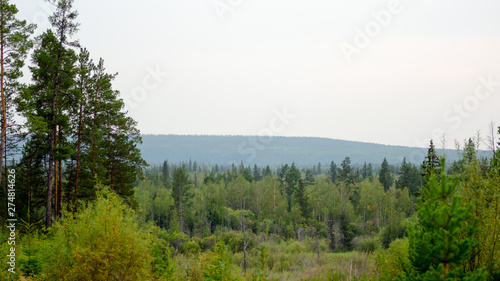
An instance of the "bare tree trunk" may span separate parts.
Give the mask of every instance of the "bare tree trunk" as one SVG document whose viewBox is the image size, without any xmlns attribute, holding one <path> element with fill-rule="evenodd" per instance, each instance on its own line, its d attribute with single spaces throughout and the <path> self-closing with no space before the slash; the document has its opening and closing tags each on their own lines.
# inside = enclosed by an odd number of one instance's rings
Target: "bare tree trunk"
<svg viewBox="0 0 500 281">
<path fill-rule="evenodd" d="M 182 195 L 181 196 L 182 192 L 180 190 L 179 193 L 179 211 L 178 215 L 179 219 L 179 224 L 181 232 L 184 232 L 184 223 L 183 212 Z M 181 188 L 180 186 L 179 188 Z"/>
<path fill-rule="evenodd" d="M 487 141 L 486 144 L 487 145 L 489 149 L 491 149 L 493 153 L 493 157 L 495 157 L 496 151 L 496 142 L 495 137 L 496 131 L 495 124 L 492 120 L 489 125 L 490 132 L 490 136 L 489 136 Z"/>
<path fill-rule="evenodd" d="M 317 230 L 315 234 L 316 239 L 316 243 L 317 257 L 317 261 L 319 265 L 320 262 L 320 257 L 319 242 L 319 236 L 317 232 Z"/>
</svg>

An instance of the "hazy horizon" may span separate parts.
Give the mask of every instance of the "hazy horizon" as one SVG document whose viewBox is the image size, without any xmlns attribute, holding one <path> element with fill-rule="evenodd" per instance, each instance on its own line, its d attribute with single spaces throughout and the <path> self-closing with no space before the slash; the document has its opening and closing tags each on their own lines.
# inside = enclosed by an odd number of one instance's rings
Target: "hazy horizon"
<svg viewBox="0 0 500 281">
<path fill-rule="evenodd" d="M 441 146 L 441 135 L 445 134 L 448 148 L 453 149 L 455 139 L 461 143 L 481 130 L 483 137 L 488 137 L 490 121 L 500 125 L 500 72 L 499 35 L 500 25 L 496 13 L 500 8 L 500 2 L 489 0 L 478 2 L 462 1 L 393 1 L 347 2 L 282 0 L 269 2 L 244 0 L 142 1 L 77 1 L 73 5 L 79 13 L 80 30 L 76 36 L 95 61 L 102 57 L 109 73 L 119 72 L 113 86 L 120 91 L 131 117 L 137 120 L 141 134 L 260 135 L 317 137 L 412 147 L 427 147 L 432 137 L 437 147 Z M 49 28 L 47 18 L 54 9 L 48 0 L 25 1 L 15 0 L 20 18 L 38 24 L 37 35 Z M 489 149 L 483 143 L 481 149 Z"/>
</svg>

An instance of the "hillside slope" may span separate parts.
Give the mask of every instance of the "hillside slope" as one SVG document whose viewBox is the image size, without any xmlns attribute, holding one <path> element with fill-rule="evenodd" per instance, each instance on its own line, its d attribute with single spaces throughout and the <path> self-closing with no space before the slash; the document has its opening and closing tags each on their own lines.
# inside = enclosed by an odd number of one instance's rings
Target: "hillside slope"
<svg viewBox="0 0 500 281">
<path fill-rule="evenodd" d="M 319 163 L 327 164 L 334 160 L 338 165 L 348 155 L 353 164 L 366 162 L 371 163 L 381 163 L 385 156 L 390 164 L 400 164 L 404 158 L 415 164 L 421 164 L 427 152 L 427 148 L 419 148 L 385 145 L 323 138 L 309 137 L 279 137 L 235 136 L 174 135 L 143 135 L 143 143 L 140 147 L 143 157 L 149 164 L 158 165 L 167 159 L 172 163 L 176 163 L 190 159 L 209 164 L 217 164 L 238 163 L 242 161 L 247 165 L 276 165 L 294 162 L 300 165 L 310 165 Z M 444 150 L 449 162 L 458 159 L 458 154 L 456 150 Z M 437 151 L 443 153 L 442 148 Z"/>
</svg>

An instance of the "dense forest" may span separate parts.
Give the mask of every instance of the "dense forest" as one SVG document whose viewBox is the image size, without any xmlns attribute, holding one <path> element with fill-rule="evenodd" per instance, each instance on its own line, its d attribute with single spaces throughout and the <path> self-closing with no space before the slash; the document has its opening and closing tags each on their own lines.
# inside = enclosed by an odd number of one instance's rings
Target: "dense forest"
<svg viewBox="0 0 500 281">
<path fill-rule="evenodd" d="M 148 165 L 141 154 L 141 136 L 135 121 L 126 114 L 119 92 L 112 85 L 116 74 L 106 72 L 103 59 L 93 60 L 89 52 L 75 39 L 79 25 L 72 0 L 59 0 L 54 14 L 49 17 L 51 28 L 37 36 L 33 35 L 35 26 L 17 18 L 17 8 L 6 0 L 0 0 L 1 128 L 0 164 L 1 187 L 0 280 L 500 280 L 500 209 L 500 152 L 495 149 L 500 143 L 500 131 L 489 140 L 489 152 L 479 151 L 482 140 L 477 136 L 457 146 L 457 157 L 451 159 L 439 151 L 431 139 L 428 148 L 417 161 L 403 157 L 394 165 L 394 154 L 374 159 L 376 144 L 364 159 L 358 150 L 352 152 L 357 162 L 352 164 L 350 151 L 334 145 L 331 149 L 346 152 L 342 159 L 301 160 L 297 146 L 290 148 L 295 160 L 286 159 L 287 149 L 280 138 L 273 145 L 285 155 L 267 163 L 255 163 L 241 159 L 220 163 L 215 159 L 172 159 L 158 150 L 161 163 Z M 24 65 L 29 65 L 30 84 L 21 83 Z M 169 148 L 168 142 L 157 144 Z"/>
</svg>

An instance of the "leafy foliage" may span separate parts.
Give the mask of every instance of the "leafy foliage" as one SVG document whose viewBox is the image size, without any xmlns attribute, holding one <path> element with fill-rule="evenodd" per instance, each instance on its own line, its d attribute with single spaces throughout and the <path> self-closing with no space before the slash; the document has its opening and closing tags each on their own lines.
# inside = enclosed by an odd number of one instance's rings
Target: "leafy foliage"
<svg viewBox="0 0 500 281">
<path fill-rule="evenodd" d="M 66 219 L 56 222 L 51 231 L 50 238 L 46 240 L 42 246 L 44 275 L 42 279 L 53 280 L 148 280 L 150 275 L 149 269 L 152 257 L 150 253 L 151 235 L 138 225 L 132 211 L 125 207 L 118 196 L 105 187 L 97 193 L 97 200 L 90 204 L 73 218 L 69 213 Z"/>
</svg>

